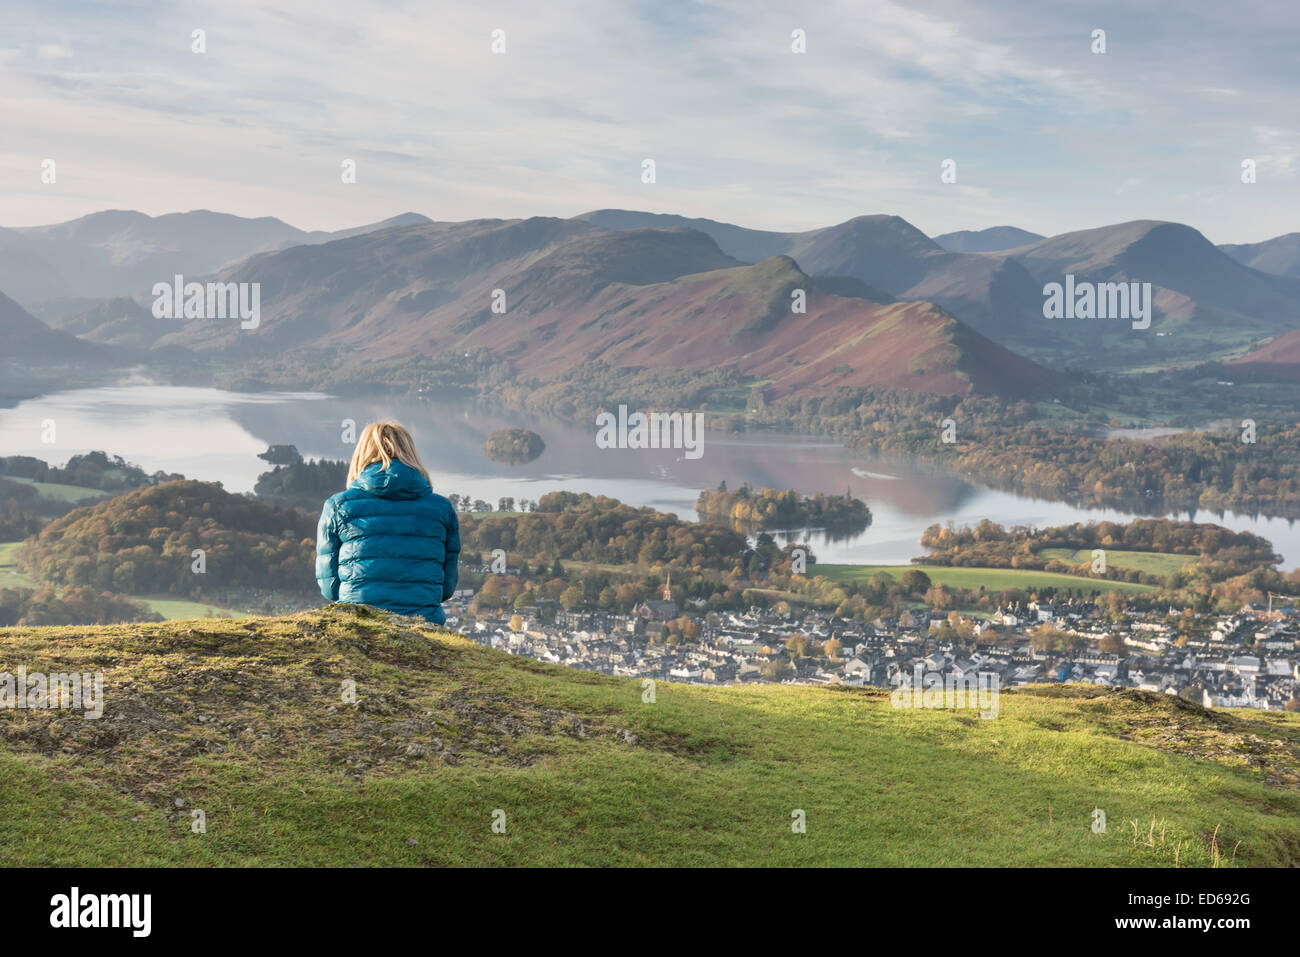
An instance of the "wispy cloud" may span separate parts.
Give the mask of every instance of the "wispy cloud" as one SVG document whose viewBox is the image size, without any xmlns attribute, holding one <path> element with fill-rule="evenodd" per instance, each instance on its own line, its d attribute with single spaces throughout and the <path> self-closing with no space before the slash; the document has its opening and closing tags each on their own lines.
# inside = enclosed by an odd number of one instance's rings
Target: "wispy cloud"
<svg viewBox="0 0 1300 957">
<path fill-rule="evenodd" d="M 0 154 L 0 226 L 51 222 L 108 207 L 164 212 L 203 207 L 251 215 L 277 215 L 305 228 L 338 228 L 412 209 L 440 219 L 574 213 L 606 205 L 678 212 L 782 229 L 809 228 L 869 212 L 897 212 L 931 233 L 1011 222 L 1044 233 L 1141 217 L 1188 220 L 1218 241 L 1256 240 L 1295 229 L 1297 69 L 1289 43 L 1300 18 L 1293 5 L 1266 6 L 1245 17 L 1204 0 L 1183 5 L 1177 18 L 1114 3 L 924 0 L 806 4 L 748 0 L 617 2 L 610 0 L 504 0 L 493 5 L 415 2 L 358 5 L 348 0 L 234 0 L 157 4 L 9 1 L 7 41 L 0 40 L 0 109 L 6 128 Z M 1234 172 L 1251 155 L 1259 161 L 1260 183 L 1244 188 Z M 345 186 L 338 175 L 344 158 L 358 161 L 358 183 Z M 58 184 L 40 183 L 40 161 L 58 160 Z M 940 161 L 957 160 L 958 184 L 940 182 Z M 1091 31 L 1106 29 L 1107 53 L 1090 53 Z M 657 161 L 658 183 L 639 181 L 644 158 Z M 207 53 L 190 51 L 194 29 L 206 30 Z M 491 32 L 505 30 L 506 54 L 491 53 Z M 806 31 L 807 53 L 791 52 L 791 32 Z M 1207 190 L 1219 198 L 1211 204 L 1186 200 Z"/>
</svg>

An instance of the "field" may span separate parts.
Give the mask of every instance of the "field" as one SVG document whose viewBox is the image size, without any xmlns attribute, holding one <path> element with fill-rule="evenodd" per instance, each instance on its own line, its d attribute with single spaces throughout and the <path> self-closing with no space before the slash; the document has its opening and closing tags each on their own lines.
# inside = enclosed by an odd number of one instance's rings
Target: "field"
<svg viewBox="0 0 1300 957">
<path fill-rule="evenodd" d="M 851 565 L 818 563 L 813 572 L 840 581 L 864 581 L 882 572 L 897 579 L 907 570 L 915 568 L 925 572 L 933 582 L 978 591 L 981 587 L 994 592 L 1017 588 L 1027 591 L 1048 587 L 1098 593 L 1115 590 L 1130 594 L 1154 590 L 1155 586 L 1131 583 L 1103 581 L 1076 576 L 1044 572 L 1034 570 L 952 567 L 928 565 Z"/>
<path fill-rule="evenodd" d="M 48 710 L 0 711 L 0 863 L 6 866 L 757 865 L 1289 866 L 1300 862 L 1300 715 L 1202 709 L 1175 697 L 1068 684 L 1002 691 L 995 717 L 983 721 L 973 711 L 896 709 L 882 691 L 773 685 L 711 688 L 659 682 L 650 701 L 640 681 L 571 670 L 492 650 L 445 631 L 353 605 L 287 617 L 48 629 L 0 629 L 0 668 L 104 672 L 104 719 L 95 722 Z M 1093 809 L 1105 811 L 1107 830 L 1092 834 Z M 340 695 L 346 681 L 355 681 L 355 704 Z"/>
<path fill-rule="evenodd" d="M 223 614 L 229 615 L 238 613 L 215 605 L 167 596 L 151 596 L 131 595 L 133 599 L 142 603 L 168 620 L 192 619 L 217 617 Z"/>
<path fill-rule="evenodd" d="M 22 543 L 18 542 L 2 542 L 0 546 L 0 588 L 10 588 L 19 587 L 32 588 L 36 587 L 36 581 L 17 570 L 17 552 Z"/>
<path fill-rule="evenodd" d="M 215 605 L 167 596 L 154 596 L 134 595 L 129 597 L 141 602 L 167 619 L 183 619 L 213 617 L 223 614 L 232 614 L 230 610 Z M 17 570 L 16 562 L 21 542 L 0 542 L 0 588 L 37 588 L 38 582 Z"/>
<path fill-rule="evenodd" d="M 88 500 L 98 501 L 103 498 L 109 497 L 110 493 L 101 490 L 79 486 L 55 483 L 39 482 L 26 478 L 4 475 L 3 480 L 35 486 L 40 497 L 70 503 L 76 503 Z"/>
<path fill-rule="evenodd" d="M 1083 577 L 1031 570 L 986 568 L 972 568 L 923 565 L 861 565 L 818 563 L 810 568 L 810 574 L 821 575 L 833 580 L 849 582 L 864 581 L 881 572 L 897 578 L 910 568 L 920 568 L 935 582 L 978 591 L 981 587 L 993 591 L 1018 588 L 1028 591 L 1045 587 L 1097 593 L 1114 590 L 1130 594 L 1152 591 L 1156 586 L 1135 583 L 1100 581 Z M 799 595 L 780 590 L 754 587 L 746 590 L 766 596 L 770 601 L 802 602 Z M 635 566 L 594 563 L 597 570 L 632 575 L 640 573 Z"/>
<path fill-rule="evenodd" d="M 1105 548 L 1106 565 L 1125 570 L 1137 570 L 1163 578 L 1198 560 L 1199 556 L 1183 555 L 1171 553 L 1135 551 Z M 1069 564 L 1092 563 L 1092 549 L 1075 550 L 1067 548 L 1045 548 L 1036 553 L 1041 557 L 1057 560 Z"/>
</svg>

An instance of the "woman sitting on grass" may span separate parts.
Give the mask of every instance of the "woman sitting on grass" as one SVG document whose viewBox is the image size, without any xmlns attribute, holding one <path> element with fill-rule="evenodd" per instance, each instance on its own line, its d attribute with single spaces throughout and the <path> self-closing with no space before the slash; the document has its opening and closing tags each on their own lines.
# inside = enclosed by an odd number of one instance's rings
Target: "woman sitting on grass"
<svg viewBox="0 0 1300 957">
<path fill-rule="evenodd" d="M 397 422 L 387 421 L 367 425 L 351 458 L 347 488 L 326 500 L 318 527 L 316 575 L 322 594 L 331 601 L 368 605 L 405 615 L 418 615 L 440 625 L 446 621 L 441 603 L 449 599 L 457 587 L 460 544 L 457 514 L 447 498 L 434 493 L 410 433 Z"/>
</svg>

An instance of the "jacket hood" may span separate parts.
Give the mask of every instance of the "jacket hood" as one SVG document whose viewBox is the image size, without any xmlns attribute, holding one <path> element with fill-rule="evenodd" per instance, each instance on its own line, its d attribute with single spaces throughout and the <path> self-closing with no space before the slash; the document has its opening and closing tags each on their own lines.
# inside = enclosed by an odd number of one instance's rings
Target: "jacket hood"
<svg viewBox="0 0 1300 957">
<path fill-rule="evenodd" d="M 351 487 L 360 488 L 382 498 L 394 500 L 416 499 L 431 494 L 432 490 L 428 481 L 416 469 L 394 458 L 386 470 L 380 462 L 373 463 L 365 468 L 351 484 Z"/>
</svg>

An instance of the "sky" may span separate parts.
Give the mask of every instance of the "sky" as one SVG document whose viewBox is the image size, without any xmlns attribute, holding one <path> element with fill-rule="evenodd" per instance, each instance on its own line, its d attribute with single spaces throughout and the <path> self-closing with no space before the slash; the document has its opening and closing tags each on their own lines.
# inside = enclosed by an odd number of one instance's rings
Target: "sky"
<svg viewBox="0 0 1300 957">
<path fill-rule="evenodd" d="M 439 220 L 573 215 L 606 206 L 674 213 L 778 230 L 817 229 L 863 214 L 896 213 L 928 234 L 1009 224 L 1048 235 L 1136 219 L 1186 221 L 1217 243 L 1254 242 L 1300 229 L 1300 57 L 1300 3 L 1284 2 L 1076 2 L 1072 0 L 824 0 L 802 3 L 755 0 L 456 0 L 294 0 L 170 1 L 5 0 L 0 56 L 0 228 L 54 223 L 105 209 L 137 209 L 153 215 L 197 209 L 280 218 L 303 229 L 345 229 L 411 210 Z M 1241 183 L 1241 163 L 1254 160 L 1257 182 Z M 941 181 L 943 161 L 955 161 L 956 183 Z M 806 53 L 792 52 L 794 30 L 805 31 Z M 343 183 L 343 161 L 356 163 L 356 183 Z M 1105 30 L 1106 53 L 1091 52 L 1097 29 Z M 54 160 L 55 182 L 41 182 L 44 160 Z M 504 31 L 505 53 L 493 53 L 493 30 Z M 655 183 L 641 181 L 645 159 L 655 163 Z M 203 29 L 207 52 L 193 52 L 196 29 Z"/>
</svg>

